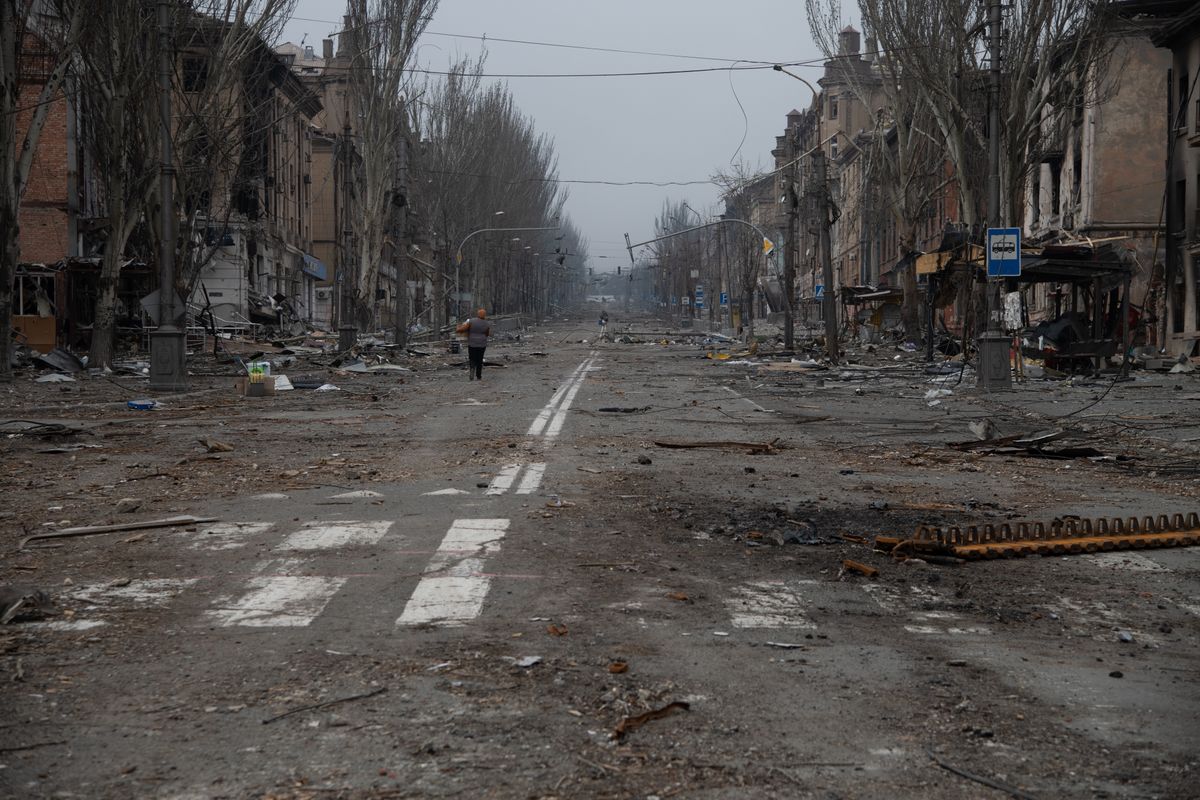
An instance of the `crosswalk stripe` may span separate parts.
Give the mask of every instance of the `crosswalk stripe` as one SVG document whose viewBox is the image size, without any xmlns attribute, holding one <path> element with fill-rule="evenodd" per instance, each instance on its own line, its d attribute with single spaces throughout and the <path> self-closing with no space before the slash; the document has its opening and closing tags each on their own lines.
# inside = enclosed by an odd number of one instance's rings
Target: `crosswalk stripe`
<svg viewBox="0 0 1200 800">
<path fill-rule="evenodd" d="M 389 521 L 340 521 L 328 523 L 307 523 L 301 530 L 291 533 L 276 550 L 323 550 L 355 545 L 368 545 L 377 543 L 387 532 L 393 523 Z"/>
<path fill-rule="evenodd" d="M 800 590 L 803 585 L 811 585 L 817 582 L 800 580 L 785 582 L 773 582 L 767 581 L 753 582 L 734 588 L 732 596 L 726 599 L 726 607 L 731 616 L 732 626 L 739 628 L 777 628 L 814 629 L 818 626 L 804 615 L 805 602 Z"/>
<path fill-rule="evenodd" d="M 491 577 L 481 573 L 485 558 L 496 553 L 509 526 L 508 519 L 458 519 L 452 524 L 396 624 L 405 626 L 422 625 L 460 626 L 479 616 L 490 586 Z"/>
<path fill-rule="evenodd" d="M 253 577 L 247 584 L 252 590 L 227 607 L 209 610 L 207 614 L 222 626 L 275 627 L 301 627 L 309 625 L 323 610 L 347 579 L 340 577 L 308 576 Z"/>
<path fill-rule="evenodd" d="M 180 534 L 189 537 L 189 548 L 199 550 L 225 550 L 241 548 L 247 544 L 249 537 L 264 533 L 275 525 L 271 522 L 248 522 L 244 523 L 218 523 L 201 527 L 198 533 L 187 532 Z"/>
</svg>

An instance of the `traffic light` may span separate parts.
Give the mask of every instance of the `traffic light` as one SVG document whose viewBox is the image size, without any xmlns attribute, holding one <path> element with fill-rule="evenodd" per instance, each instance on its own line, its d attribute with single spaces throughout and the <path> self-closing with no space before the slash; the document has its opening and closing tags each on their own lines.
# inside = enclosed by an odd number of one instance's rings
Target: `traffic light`
<svg viewBox="0 0 1200 800">
<path fill-rule="evenodd" d="M 617 269 L 617 273 L 619 277 L 622 273 L 622 269 L 621 265 L 618 265 Z"/>
</svg>

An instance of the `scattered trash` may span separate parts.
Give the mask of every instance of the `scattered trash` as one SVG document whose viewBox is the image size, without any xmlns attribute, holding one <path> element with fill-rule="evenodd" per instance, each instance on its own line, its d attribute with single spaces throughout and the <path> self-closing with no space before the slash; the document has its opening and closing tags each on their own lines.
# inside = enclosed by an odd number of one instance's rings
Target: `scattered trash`
<svg viewBox="0 0 1200 800">
<path fill-rule="evenodd" d="M 279 375 L 275 376 L 275 391 L 288 391 L 296 388 L 286 375 Z"/>
<path fill-rule="evenodd" d="M 622 740 L 625 735 L 651 721 L 664 718 L 678 711 L 686 711 L 690 709 L 689 703 L 682 701 L 674 701 L 659 708 L 651 710 L 635 716 L 623 718 L 618 724 L 609 737 L 614 740 Z"/>
<path fill-rule="evenodd" d="M 231 452 L 235 449 L 232 445 L 210 438 L 203 438 L 197 440 L 201 445 L 205 447 L 208 453 L 227 452 Z"/>
<path fill-rule="evenodd" d="M 75 379 L 67 375 L 60 373 L 48 373 L 35 379 L 35 382 L 40 383 L 52 383 L 75 382 Z"/>
<path fill-rule="evenodd" d="M 18 617 L 30 612 L 43 613 L 52 605 L 50 597 L 46 592 L 39 590 L 9 586 L 2 586 L 0 590 L 0 624 L 7 624 Z"/>
<path fill-rule="evenodd" d="M 680 592 L 672 592 L 667 595 L 668 599 L 691 604 L 692 601 L 687 594 Z"/>
<path fill-rule="evenodd" d="M 636 462 L 641 465 L 649 465 L 653 462 L 649 457 L 643 454 L 637 457 Z"/>
<path fill-rule="evenodd" d="M 805 645 L 797 643 L 788 643 L 784 642 L 766 641 L 765 645 L 782 649 L 803 649 Z"/>
<path fill-rule="evenodd" d="M 546 626 L 546 633 L 552 636 L 566 636 L 569 632 L 568 628 L 565 625 L 551 624 Z"/>
<path fill-rule="evenodd" d="M 421 493 L 425 496 L 446 496 L 471 494 L 467 491 L 454 488 L 443 489 Z"/>
<path fill-rule="evenodd" d="M 519 658 L 505 656 L 504 659 L 514 666 L 527 669 L 539 664 L 543 660 L 541 656 L 527 656 Z"/>
<path fill-rule="evenodd" d="M 151 399 L 137 399 L 127 401 L 127 407 L 133 410 L 139 410 L 141 411 L 152 410 L 160 406 L 157 402 Z"/>
<path fill-rule="evenodd" d="M 56 348 L 47 354 L 35 356 L 32 360 L 33 364 L 39 367 L 55 370 L 59 372 L 73 374 L 82 371 L 85 367 L 83 361 L 71 353 L 60 348 Z"/>
<path fill-rule="evenodd" d="M 975 421 L 968 423 L 968 427 L 971 432 L 976 435 L 978 439 L 985 441 L 993 439 L 996 434 L 996 428 L 991 419 L 983 419 L 985 420 Z"/>
<path fill-rule="evenodd" d="M 608 672 L 612 674 L 622 674 L 628 671 L 628 663 L 621 660 L 616 660 L 609 663 L 608 668 Z"/>
<path fill-rule="evenodd" d="M 1128 631 L 1120 631 L 1117 636 L 1118 640 L 1123 643 L 1132 643 L 1135 641 L 1134 637 L 1132 633 Z"/>
<path fill-rule="evenodd" d="M 341 391 L 340 387 L 329 383 L 325 383 L 317 387 L 314 391 L 321 392 L 337 391 Z"/>
</svg>

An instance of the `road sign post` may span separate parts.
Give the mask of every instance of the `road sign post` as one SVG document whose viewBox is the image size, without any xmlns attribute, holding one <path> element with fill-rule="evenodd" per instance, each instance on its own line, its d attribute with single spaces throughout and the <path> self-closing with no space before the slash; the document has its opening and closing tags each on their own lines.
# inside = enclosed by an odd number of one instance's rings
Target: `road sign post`
<svg viewBox="0 0 1200 800">
<path fill-rule="evenodd" d="M 1020 240 L 1020 228 L 989 228 L 987 232 L 987 271 L 988 277 L 1018 277 L 1021 273 Z"/>
<path fill-rule="evenodd" d="M 1011 388 L 1010 356 L 1011 338 L 1002 331 L 999 322 L 998 298 L 992 284 L 1001 278 L 1020 277 L 1021 271 L 1020 228 L 988 228 L 986 240 L 986 269 L 988 281 L 988 302 L 987 329 L 977 340 L 979 355 L 977 377 L 977 385 L 986 391 L 1002 390 Z"/>
</svg>

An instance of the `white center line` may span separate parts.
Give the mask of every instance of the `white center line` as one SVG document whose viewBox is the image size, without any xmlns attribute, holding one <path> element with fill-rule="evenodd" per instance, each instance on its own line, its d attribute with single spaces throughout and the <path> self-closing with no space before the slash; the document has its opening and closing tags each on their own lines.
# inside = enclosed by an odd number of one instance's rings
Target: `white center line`
<svg viewBox="0 0 1200 800">
<path fill-rule="evenodd" d="M 521 464 L 509 464 L 504 467 L 492 481 L 485 493 L 487 495 L 500 495 L 507 491 L 512 485 L 515 480 L 518 473 L 521 468 Z"/>
<path fill-rule="evenodd" d="M 574 370 L 563 385 L 557 390 L 546 405 L 537 416 L 527 432 L 528 436 L 540 436 L 558 411 L 560 402 L 569 395 L 573 400 L 574 392 L 578 392 L 578 387 L 586 376 L 587 371 L 596 356 L 592 355 Z M 566 400 L 567 406 L 572 401 Z"/>
<path fill-rule="evenodd" d="M 485 558 L 496 553 L 511 521 L 507 519 L 460 519 L 454 521 L 397 621 L 397 625 L 422 625 L 461 626 L 479 616 L 490 586 L 491 578 L 481 574 Z"/>
<path fill-rule="evenodd" d="M 589 359 L 585 364 L 585 368 L 581 372 L 563 399 L 545 431 L 545 439 L 554 440 L 561 432 L 566 420 L 567 413 L 586 377 L 593 359 Z"/>
<path fill-rule="evenodd" d="M 545 463 L 536 463 L 528 465 L 515 494 L 527 495 L 534 492 L 539 488 L 547 466 Z"/>
</svg>

